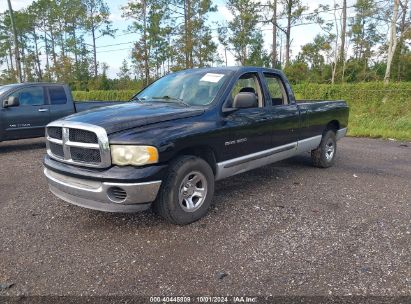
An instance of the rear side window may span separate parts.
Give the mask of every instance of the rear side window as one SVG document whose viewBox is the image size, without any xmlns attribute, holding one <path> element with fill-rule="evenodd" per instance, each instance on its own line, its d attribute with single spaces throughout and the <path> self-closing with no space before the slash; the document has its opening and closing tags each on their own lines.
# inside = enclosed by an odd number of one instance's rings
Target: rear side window
<svg viewBox="0 0 411 304">
<path fill-rule="evenodd" d="M 49 95 L 50 99 L 50 103 L 53 105 L 66 104 L 67 102 L 67 97 L 65 92 L 64 87 L 60 86 L 50 86 L 52 87 L 48 87 Z"/>
<path fill-rule="evenodd" d="M 288 99 L 282 82 L 277 75 L 274 74 L 264 73 L 264 75 L 267 85 L 272 102 L 272 106 L 279 105 L 288 104 Z"/>
</svg>

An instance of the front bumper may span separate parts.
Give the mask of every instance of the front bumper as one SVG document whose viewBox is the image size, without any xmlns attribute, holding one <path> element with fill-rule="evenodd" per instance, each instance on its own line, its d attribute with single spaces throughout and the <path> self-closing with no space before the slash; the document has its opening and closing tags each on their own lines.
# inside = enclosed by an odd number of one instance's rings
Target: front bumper
<svg viewBox="0 0 411 304">
<path fill-rule="evenodd" d="M 343 128 L 338 130 L 337 129 L 336 136 L 336 140 L 339 140 L 345 136 L 346 136 L 347 130 L 347 128 Z"/>
<path fill-rule="evenodd" d="M 68 176 L 56 172 L 45 167 L 44 173 L 48 181 L 49 187 L 52 193 L 63 200 L 75 205 L 91 209 L 110 212 L 135 212 L 144 210 L 149 208 L 152 202 L 155 200 L 161 184 L 161 180 L 148 182 L 132 183 L 126 183 L 104 182 Z"/>
</svg>

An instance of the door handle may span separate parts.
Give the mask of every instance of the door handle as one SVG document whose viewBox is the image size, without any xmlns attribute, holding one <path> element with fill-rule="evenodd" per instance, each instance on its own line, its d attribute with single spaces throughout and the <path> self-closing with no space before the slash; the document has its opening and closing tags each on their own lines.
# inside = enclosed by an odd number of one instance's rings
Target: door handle
<svg viewBox="0 0 411 304">
<path fill-rule="evenodd" d="M 46 109 L 42 108 L 43 109 L 39 109 L 38 112 L 48 112 L 49 110 L 50 109 Z"/>
</svg>

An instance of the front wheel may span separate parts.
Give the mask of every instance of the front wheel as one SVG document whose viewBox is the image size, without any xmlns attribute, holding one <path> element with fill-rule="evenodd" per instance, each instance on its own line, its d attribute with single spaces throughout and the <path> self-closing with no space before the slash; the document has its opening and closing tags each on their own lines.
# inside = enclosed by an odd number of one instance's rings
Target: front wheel
<svg viewBox="0 0 411 304">
<path fill-rule="evenodd" d="M 191 223 L 205 216 L 209 209 L 214 192 L 214 175 L 212 170 L 207 162 L 200 158 L 192 156 L 183 156 L 170 163 L 169 172 L 161 187 L 157 198 L 153 205 L 156 212 L 167 220 L 175 224 L 183 225 Z"/>
<path fill-rule="evenodd" d="M 311 156 L 314 166 L 323 168 L 327 168 L 334 165 L 337 149 L 336 133 L 332 130 L 327 130 L 324 134 L 321 141 L 320 146 L 316 149 L 311 151 Z"/>
</svg>

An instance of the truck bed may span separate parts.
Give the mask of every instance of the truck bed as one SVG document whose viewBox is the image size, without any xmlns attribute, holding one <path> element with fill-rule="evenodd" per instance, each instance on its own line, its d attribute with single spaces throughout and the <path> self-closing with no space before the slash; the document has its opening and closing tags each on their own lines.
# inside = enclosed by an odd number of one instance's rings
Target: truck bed
<svg viewBox="0 0 411 304">
<path fill-rule="evenodd" d="M 344 128 L 348 125 L 348 114 L 349 110 L 347 104 L 342 100 L 296 100 L 300 111 L 301 125 L 300 135 L 304 138 L 306 138 L 320 134 L 324 131 L 324 125 L 330 122 L 335 121 L 337 129 Z"/>
</svg>

